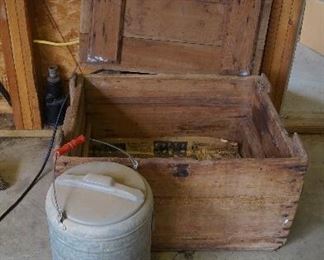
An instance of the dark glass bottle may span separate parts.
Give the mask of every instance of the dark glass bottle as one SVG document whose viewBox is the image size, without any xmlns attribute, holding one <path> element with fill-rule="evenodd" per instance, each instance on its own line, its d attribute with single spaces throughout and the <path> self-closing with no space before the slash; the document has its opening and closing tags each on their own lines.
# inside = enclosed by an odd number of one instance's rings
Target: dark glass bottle
<svg viewBox="0 0 324 260">
<path fill-rule="evenodd" d="M 58 70 L 58 66 L 54 65 L 49 67 L 48 72 L 47 83 L 45 97 L 45 109 L 44 113 L 45 117 L 45 124 L 52 127 L 55 126 L 56 121 L 60 110 L 65 98 L 63 94 L 63 88 L 61 79 Z M 58 121 L 58 126 L 62 125 L 63 123 L 67 106 L 65 105 Z"/>
</svg>

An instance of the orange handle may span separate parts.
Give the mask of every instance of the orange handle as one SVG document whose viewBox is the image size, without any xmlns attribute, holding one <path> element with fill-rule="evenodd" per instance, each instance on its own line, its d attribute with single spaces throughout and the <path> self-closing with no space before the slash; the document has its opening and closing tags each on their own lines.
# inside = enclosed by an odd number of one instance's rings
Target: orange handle
<svg viewBox="0 0 324 260">
<path fill-rule="evenodd" d="M 79 136 L 73 139 L 69 142 L 65 144 L 61 147 L 55 150 L 56 154 L 59 156 L 63 155 L 69 152 L 74 149 L 79 145 L 84 143 L 86 140 L 86 138 L 82 135 Z"/>
</svg>

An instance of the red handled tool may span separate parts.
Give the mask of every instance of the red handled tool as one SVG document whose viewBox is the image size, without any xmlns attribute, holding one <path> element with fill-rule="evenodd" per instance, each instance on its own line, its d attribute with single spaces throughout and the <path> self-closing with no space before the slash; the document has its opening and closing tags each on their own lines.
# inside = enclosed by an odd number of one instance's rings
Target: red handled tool
<svg viewBox="0 0 324 260">
<path fill-rule="evenodd" d="M 56 155 L 59 156 L 63 155 L 69 152 L 74 149 L 79 145 L 84 143 L 86 140 L 85 136 L 83 135 L 81 135 L 73 139 L 69 142 L 65 144 L 61 147 L 55 150 Z"/>
</svg>

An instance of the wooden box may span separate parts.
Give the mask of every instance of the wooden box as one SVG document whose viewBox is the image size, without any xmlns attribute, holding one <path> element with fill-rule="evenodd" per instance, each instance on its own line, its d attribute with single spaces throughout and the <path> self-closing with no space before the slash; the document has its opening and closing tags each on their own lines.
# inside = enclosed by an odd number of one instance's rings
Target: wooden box
<svg viewBox="0 0 324 260">
<path fill-rule="evenodd" d="M 153 240 L 153 249 L 203 249 L 226 248 L 249 249 L 275 249 L 284 244 L 294 217 L 302 188 L 307 162 L 307 157 L 296 134 L 290 139 L 284 130 L 267 94 L 269 87 L 267 80 L 260 76 L 245 77 L 146 75 L 90 75 L 71 82 L 71 104 L 66 117 L 63 130 L 66 141 L 84 132 L 90 137 L 120 145 L 125 149 L 128 145 L 140 147 L 138 151 L 130 148 L 130 152 L 141 153 L 138 171 L 147 179 L 153 190 L 155 202 L 155 226 Z M 115 156 L 107 157 L 91 157 L 91 150 L 88 143 L 72 156 L 61 157 L 57 163 L 57 170 L 62 171 L 74 165 L 94 160 L 115 161 L 128 164 L 127 160 Z M 210 149 L 226 151 L 224 156 L 207 158 L 203 155 L 190 156 L 173 147 L 176 143 L 185 143 L 188 149 L 195 145 L 208 146 L 216 145 Z M 167 155 L 147 147 L 152 144 L 166 141 L 173 145 Z M 231 153 L 231 145 L 221 145 L 237 142 L 239 155 Z M 169 154 L 172 149 L 175 154 Z"/>
<path fill-rule="evenodd" d="M 155 226 L 153 234 L 153 250 L 196 250 L 221 248 L 240 249 L 277 249 L 285 243 L 294 218 L 303 183 L 303 179 L 307 166 L 307 157 L 297 135 L 290 137 L 284 129 L 268 95 L 271 86 L 264 75 L 248 76 L 252 73 L 257 74 L 262 54 L 263 42 L 271 1 L 258 0 L 250 1 L 183 1 L 146 1 L 127 0 L 126 4 L 121 1 L 83 1 L 83 17 L 81 21 L 81 55 L 86 63 L 99 53 L 105 57 L 91 65 L 98 69 L 117 70 L 73 78 L 70 83 L 71 100 L 63 127 L 62 143 L 80 134 L 117 145 L 135 156 L 139 162 L 138 171 L 147 179 L 153 190 L 155 205 Z M 56 164 L 57 171 L 61 172 L 75 165 L 91 161 L 112 161 L 128 164 L 127 158 L 90 141 L 69 155 L 60 157 Z M 104 10 L 111 12 L 117 8 L 122 16 L 100 20 L 97 12 Z M 192 27 L 192 32 L 184 32 L 184 25 Z M 147 32 L 155 32 L 155 36 L 148 39 Z M 161 20 L 166 22 L 168 26 L 161 26 Z M 120 22 L 126 13 L 126 22 Z M 184 20 L 175 22 L 180 15 Z M 216 10 L 220 17 L 213 17 Z M 217 43 L 209 41 L 218 38 Z M 173 37 L 181 37 L 182 41 Z"/>
</svg>

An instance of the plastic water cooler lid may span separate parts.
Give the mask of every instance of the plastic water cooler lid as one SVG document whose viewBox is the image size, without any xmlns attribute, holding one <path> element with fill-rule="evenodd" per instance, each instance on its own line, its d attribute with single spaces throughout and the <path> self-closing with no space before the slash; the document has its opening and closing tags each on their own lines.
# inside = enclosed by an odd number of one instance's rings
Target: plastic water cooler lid
<svg viewBox="0 0 324 260">
<path fill-rule="evenodd" d="M 65 211 L 67 219 L 81 224 L 98 226 L 103 225 L 109 225 L 117 223 L 129 218 L 139 210 L 143 204 L 145 200 L 146 189 L 144 180 L 137 172 L 128 167 L 116 163 L 106 162 L 91 162 L 74 167 L 68 170 L 56 179 L 56 186 L 57 199 L 59 207 Z M 54 195 L 52 192 L 52 201 L 54 204 Z"/>
</svg>

